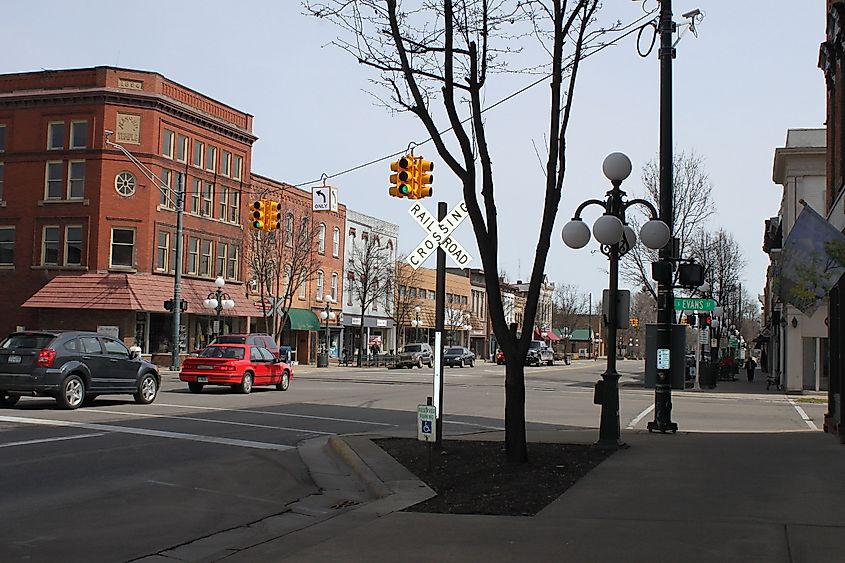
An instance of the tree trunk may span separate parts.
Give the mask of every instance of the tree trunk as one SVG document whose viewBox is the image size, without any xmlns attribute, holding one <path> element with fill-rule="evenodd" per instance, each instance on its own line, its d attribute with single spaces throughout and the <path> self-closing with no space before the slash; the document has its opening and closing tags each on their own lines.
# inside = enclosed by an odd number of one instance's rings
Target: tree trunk
<svg viewBox="0 0 845 563">
<path fill-rule="evenodd" d="M 506 403 L 505 408 L 505 434 L 506 454 L 509 462 L 520 463 L 526 463 L 528 458 L 525 428 L 525 401 L 524 368 L 522 362 L 511 360 L 506 363 L 505 392 Z"/>
<path fill-rule="evenodd" d="M 362 367 L 363 363 L 363 357 L 365 345 L 365 328 L 363 322 L 363 314 L 361 320 L 361 326 L 359 330 L 359 347 L 357 357 L 357 367 Z"/>
</svg>

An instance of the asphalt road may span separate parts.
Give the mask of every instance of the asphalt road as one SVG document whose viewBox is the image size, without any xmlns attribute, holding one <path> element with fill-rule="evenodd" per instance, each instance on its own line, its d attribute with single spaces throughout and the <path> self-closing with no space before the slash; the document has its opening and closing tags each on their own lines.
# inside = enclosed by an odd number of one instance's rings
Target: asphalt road
<svg viewBox="0 0 845 563">
<path fill-rule="evenodd" d="M 249 395 L 238 395 L 225 388 L 208 387 L 199 395 L 192 394 L 172 375 L 166 376 L 159 396 L 153 405 L 135 405 L 129 397 L 105 396 L 76 411 L 58 410 L 51 399 L 23 398 L 16 408 L 0 410 L 0 474 L 4 480 L 0 501 L 0 551 L 3 561 L 127 561 L 284 511 L 289 503 L 318 491 L 294 447 L 304 439 L 344 433 L 414 431 L 416 405 L 425 403 L 432 390 L 431 373 L 428 369 L 333 368 L 301 368 L 287 393 L 258 387 Z M 675 391 L 673 417 L 682 431 L 733 432 L 811 431 L 821 427 L 826 404 L 766 391 L 764 381 L 750 386 L 743 382 L 721 383 L 715 392 Z M 600 408 L 592 404 L 593 384 L 604 367 L 601 361 L 526 368 L 527 429 L 597 428 Z M 445 368 L 445 435 L 503 428 L 504 367 L 481 363 L 472 368 Z M 654 392 L 641 388 L 643 362 L 623 361 L 618 368 L 622 376 L 620 421 L 623 431 L 641 430 L 653 416 Z"/>
</svg>

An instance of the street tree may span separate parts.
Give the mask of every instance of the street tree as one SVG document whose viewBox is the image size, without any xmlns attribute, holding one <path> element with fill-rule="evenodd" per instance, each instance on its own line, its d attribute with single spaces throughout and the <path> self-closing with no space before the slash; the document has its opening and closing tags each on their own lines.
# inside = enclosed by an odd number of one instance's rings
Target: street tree
<svg viewBox="0 0 845 563">
<path fill-rule="evenodd" d="M 420 270 L 414 269 L 406 263 L 404 256 L 399 256 L 396 263 L 393 304 L 389 312 L 394 322 L 396 333 L 402 337 L 401 345 L 404 345 L 404 336 L 406 327 L 412 326 L 412 321 L 416 320 L 415 307 L 423 307 L 423 303 L 416 290 L 419 286 L 421 279 Z M 401 344 L 397 341 L 397 346 Z M 411 288 L 415 289 L 412 293 Z"/>
<path fill-rule="evenodd" d="M 529 346 L 553 228 L 563 188 L 566 169 L 567 132 L 575 98 L 575 85 L 581 63 L 588 55 L 618 39 L 627 28 L 621 21 L 603 25 L 598 18 L 601 7 L 600 0 L 444 0 L 414 4 L 392 0 L 306 0 L 304 4 L 309 14 L 335 22 L 344 34 L 334 42 L 378 75 L 372 81 L 383 88 L 375 99 L 392 110 L 410 112 L 422 123 L 445 166 L 458 180 L 470 217 L 485 274 L 491 319 L 496 339 L 508 358 L 505 379 L 505 449 L 509 461 L 526 462 L 524 358 Z M 492 154 L 486 127 L 495 114 L 484 114 L 488 96 L 488 80 L 500 73 L 540 73 L 550 92 L 547 141 L 542 188 L 542 210 L 520 339 L 505 323 L 499 277 L 499 233 Z M 537 40 L 540 48 L 530 51 L 516 48 L 530 37 Z"/>
<path fill-rule="evenodd" d="M 712 184 L 707 173 L 703 157 L 694 152 L 682 152 L 673 155 L 673 236 L 679 240 L 679 257 L 689 257 L 692 244 L 705 227 L 715 211 L 712 195 Z M 620 263 L 620 274 L 636 288 L 649 292 L 656 301 L 657 297 L 657 287 L 651 275 L 651 264 L 659 259 L 659 250 L 652 250 L 639 243 L 633 247 L 630 252 L 623 257 Z M 659 166 L 656 160 L 652 160 L 644 165 L 641 176 L 645 192 L 644 197 L 659 208 Z M 628 220 L 636 233 L 647 218 L 641 215 L 634 214 Z M 678 269 L 673 281 L 677 281 Z"/>
<path fill-rule="evenodd" d="M 392 309 L 393 293 L 395 285 L 396 262 L 392 245 L 383 244 L 376 233 L 361 233 L 361 241 L 355 241 L 347 247 L 347 284 L 352 295 L 352 300 L 360 309 L 362 321 L 359 330 L 357 361 L 357 366 L 362 367 L 364 350 L 366 345 L 364 320 L 368 312 L 375 310 L 381 305 L 388 311 Z"/>
<path fill-rule="evenodd" d="M 579 319 L 588 308 L 588 294 L 583 292 L 574 284 L 563 284 L 556 287 L 553 295 L 552 306 L 552 324 L 556 327 L 568 327 L 571 331 L 575 329 Z"/>
</svg>

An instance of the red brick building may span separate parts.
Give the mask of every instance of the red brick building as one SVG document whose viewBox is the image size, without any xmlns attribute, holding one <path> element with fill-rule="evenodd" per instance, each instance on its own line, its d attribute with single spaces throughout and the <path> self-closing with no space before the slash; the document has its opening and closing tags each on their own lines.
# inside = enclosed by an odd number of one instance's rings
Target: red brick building
<svg viewBox="0 0 845 563">
<path fill-rule="evenodd" d="M 184 176 L 185 198 L 182 294 L 188 305 L 182 321 L 183 351 L 202 344 L 209 337 L 211 316 L 201 305 L 220 275 L 237 307 L 224 313 L 225 331 L 247 330 L 253 310 L 245 291 L 244 231 L 250 174 L 251 148 L 256 139 L 252 132 L 252 116 L 196 92 L 155 73 L 108 67 L 0 75 L 0 285 L 4 288 L 0 311 L 0 333 L 5 334 L 19 327 L 93 329 L 103 326 L 115 326 L 126 343 L 138 343 L 145 353 L 164 353 L 169 349 L 171 315 L 164 309 L 164 301 L 172 297 L 175 250 L 174 192 L 178 174 Z M 106 143 L 106 130 L 112 131 L 110 140 L 123 146 L 156 177 L 148 179 L 125 154 Z"/>
<path fill-rule="evenodd" d="M 319 318 L 326 306 L 325 295 L 332 295 L 335 301 L 330 307 L 335 314 L 335 320 L 328 320 L 329 350 L 333 357 L 337 357 L 340 347 L 342 298 L 343 294 L 344 248 L 343 232 L 346 219 L 346 205 L 338 204 L 337 211 L 313 211 L 311 192 L 252 173 L 251 178 L 253 194 L 281 202 L 281 212 L 282 218 L 277 236 L 281 237 L 282 259 L 286 268 L 285 279 L 289 279 L 291 263 L 296 271 L 293 275 L 305 274 L 304 282 L 292 290 L 292 299 L 281 341 L 296 350 L 296 359 L 301 363 L 312 363 L 316 361 L 316 354 L 326 341 L 326 321 Z M 304 265 L 301 256 L 293 258 L 299 251 L 295 247 L 304 243 L 309 256 Z M 253 322 L 253 330 L 264 332 L 263 311 Z M 303 233 L 307 233 L 306 241 L 299 240 Z M 283 295 L 286 291 L 280 290 L 277 295 Z"/>
</svg>

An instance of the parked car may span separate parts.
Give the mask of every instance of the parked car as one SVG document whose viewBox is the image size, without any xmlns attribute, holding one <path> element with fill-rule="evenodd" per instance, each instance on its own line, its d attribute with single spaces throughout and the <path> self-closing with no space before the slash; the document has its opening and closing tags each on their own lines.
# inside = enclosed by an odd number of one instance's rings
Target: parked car
<svg viewBox="0 0 845 563">
<path fill-rule="evenodd" d="M 473 368 L 475 359 L 475 354 L 471 351 L 464 347 L 450 347 L 445 350 L 443 357 L 444 365 L 450 366 L 452 367 L 457 366 L 462 368 L 466 365 Z"/>
<path fill-rule="evenodd" d="M 538 366 L 542 363 L 551 366 L 554 362 L 554 352 L 548 347 L 544 341 L 540 340 L 532 340 L 529 345 L 529 347 L 525 361 L 526 365 L 530 365 L 532 364 Z"/>
<path fill-rule="evenodd" d="M 497 365 L 501 365 L 505 364 L 505 358 L 504 353 L 501 349 L 497 349 L 495 357 L 495 360 Z"/>
<path fill-rule="evenodd" d="M 431 347 L 428 343 L 410 343 L 402 347 L 399 351 L 396 363 L 396 367 L 406 367 L 411 368 L 415 366 L 421 369 L 424 364 L 429 367 L 433 367 L 433 355 Z"/>
<path fill-rule="evenodd" d="M 205 348 L 200 355 L 186 358 L 183 363 L 179 378 L 188 383 L 189 390 L 193 393 L 200 393 L 205 385 L 227 385 L 244 394 L 249 394 L 254 386 L 275 385 L 278 390 L 287 391 L 294 374 L 292 368 L 263 347 L 254 345 L 237 343 L 235 344 L 213 344 Z"/>
<path fill-rule="evenodd" d="M 218 344 L 246 344 L 263 347 L 267 349 L 276 357 L 280 357 L 287 362 L 290 363 L 290 356 L 282 355 L 281 347 L 276 343 L 273 337 L 265 333 L 230 333 L 232 334 L 219 335 L 210 342 L 209 345 Z M 191 356 L 199 356 L 204 349 L 199 349 L 192 352 Z M 289 351 L 291 347 L 284 347 Z"/>
<path fill-rule="evenodd" d="M 120 341 L 95 332 L 42 330 L 11 333 L 0 344 L 0 406 L 13 407 L 23 395 L 54 397 L 61 408 L 74 409 L 102 394 L 132 394 L 137 403 L 150 404 L 155 400 L 160 384 L 160 375 L 155 365 L 140 358 L 140 352 L 132 352 Z"/>
</svg>

